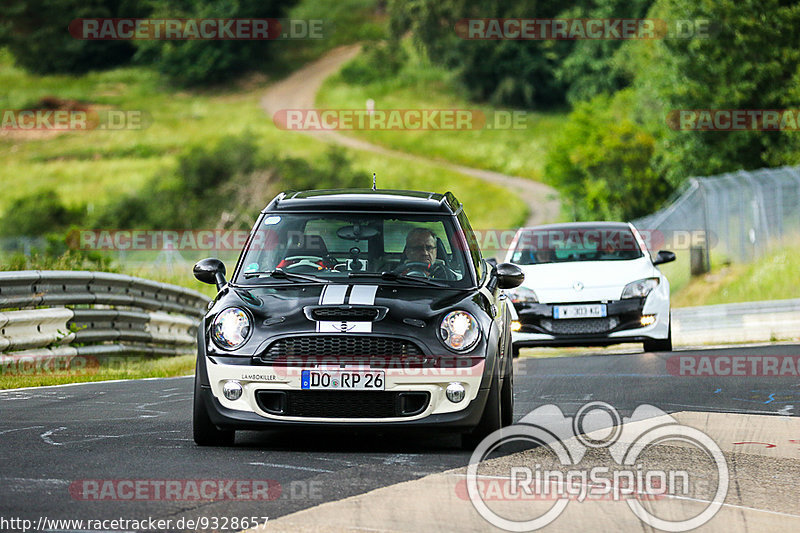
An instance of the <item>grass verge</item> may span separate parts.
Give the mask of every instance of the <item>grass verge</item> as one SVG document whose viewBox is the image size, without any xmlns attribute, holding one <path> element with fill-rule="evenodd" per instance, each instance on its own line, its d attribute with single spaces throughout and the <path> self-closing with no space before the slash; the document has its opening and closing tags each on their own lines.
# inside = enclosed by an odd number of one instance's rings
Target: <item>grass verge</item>
<svg viewBox="0 0 800 533">
<path fill-rule="evenodd" d="M 797 274 L 800 270 L 800 236 L 786 240 L 783 244 L 776 246 L 761 258 L 749 264 L 725 264 L 712 256 L 712 272 L 689 280 L 677 291 L 672 296 L 672 307 L 681 307 L 796 298 L 800 298 L 800 287 L 797 283 Z M 688 279 L 688 263 L 685 268 Z"/>
<path fill-rule="evenodd" d="M 133 359 L 127 360 L 116 359 L 112 362 L 102 363 L 96 367 L 70 371 L 58 371 L 48 372 L 43 370 L 37 371 L 31 370 L 27 372 L 23 369 L 13 373 L 8 371 L 6 367 L 0 367 L 3 371 L 0 375 L 0 389 L 7 389 L 75 383 L 127 379 L 133 379 L 182 376 L 192 374 L 195 367 L 195 355 L 184 355 L 175 357 L 168 357 L 140 360 Z"/>
</svg>

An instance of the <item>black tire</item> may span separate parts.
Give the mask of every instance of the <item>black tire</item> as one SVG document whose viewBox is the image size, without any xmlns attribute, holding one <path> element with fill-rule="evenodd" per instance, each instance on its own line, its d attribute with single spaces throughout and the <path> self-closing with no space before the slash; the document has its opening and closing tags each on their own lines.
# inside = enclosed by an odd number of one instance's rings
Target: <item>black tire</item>
<svg viewBox="0 0 800 533">
<path fill-rule="evenodd" d="M 666 339 L 661 339 L 645 340 L 643 343 L 644 351 L 649 352 L 670 352 L 673 350 L 671 330 L 671 319 L 668 328 L 668 335 Z"/>
<path fill-rule="evenodd" d="M 513 365 L 509 360 L 509 370 L 506 376 L 505 376 L 501 390 L 501 411 L 502 427 L 507 427 L 513 424 L 514 408 L 514 378 Z"/>
<path fill-rule="evenodd" d="M 512 345 L 512 357 L 515 358 L 519 358 L 520 356 L 520 347 Z"/>
<path fill-rule="evenodd" d="M 200 446 L 230 446 L 234 444 L 235 438 L 235 431 L 231 430 L 221 430 L 214 425 L 209 416 L 204 402 L 202 401 L 200 385 L 199 368 L 196 368 L 194 391 L 193 422 L 193 438 L 195 443 Z"/>
<path fill-rule="evenodd" d="M 467 449 L 474 449 L 488 435 L 502 427 L 502 410 L 501 389 L 499 379 L 495 376 L 489 390 L 489 395 L 479 424 L 469 433 L 462 434 L 462 448 Z"/>
</svg>

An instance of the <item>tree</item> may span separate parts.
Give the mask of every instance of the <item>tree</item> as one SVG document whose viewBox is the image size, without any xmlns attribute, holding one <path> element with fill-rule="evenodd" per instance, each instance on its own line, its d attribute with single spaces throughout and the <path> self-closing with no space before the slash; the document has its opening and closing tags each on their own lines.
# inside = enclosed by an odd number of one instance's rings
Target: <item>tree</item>
<svg viewBox="0 0 800 533">
<path fill-rule="evenodd" d="M 558 188 L 571 217 L 577 220 L 629 220 L 653 212 L 672 190 L 664 178 L 653 169 L 652 162 L 656 139 L 629 117 L 635 94 L 628 89 L 617 93 L 613 98 L 606 95 L 600 95 L 588 102 L 579 103 L 569 117 L 568 121 L 548 154 L 546 166 L 546 174 L 551 183 Z"/>
<path fill-rule="evenodd" d="M 640 108 L 649 109 L 646 121 L 649 131 L 658 137 L 653 165 L 675 186 L 690 176 L 712 175 L 733 170 L 798 163 L 797 136 L 770 132 L 746 131 L 717 132 L 711 131 L 677 131 L 667 127 L 667 116 L 671 111 L 685 109 L 783 109 L 800 107 L 800 92 L 797 87 L 800 76 L 800 5 L 792 0 L 659 0 L 650 11 L 648 17 L 669 20 L 707 20 L 712 23 L 709 37 L 675 38 L 631 43 L 625 53 L 625 62 L 635 77 L 634 83 Z"/>
<path fill-rule="evenodd" d="M 93 70 L 105 69 L 129 62 L 135 53 L 135 48 L 129 41 L 95 41 L 74 39 L 67 30 L 71 21 L 78 18 L 125 17 L 139 17 L 147 15 L 147 6 L 141 7 L 138 2 L 126 0 L 7 0 L 0 5 L 0 41 L 0 46 L 7 46 L 20 67 L 37 74 L 62 73 L 83 73 Z"/>
</svg>

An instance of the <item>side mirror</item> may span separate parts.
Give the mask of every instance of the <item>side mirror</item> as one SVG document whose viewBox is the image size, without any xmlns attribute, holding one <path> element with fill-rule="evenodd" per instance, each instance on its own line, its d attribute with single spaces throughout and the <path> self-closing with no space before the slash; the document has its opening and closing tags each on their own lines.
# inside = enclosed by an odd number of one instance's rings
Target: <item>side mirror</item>
<svg viewBox="0 0 800 533">
<path fill-rule="evenodd" d="M 658 252 L 657 257 L 653 260 L 653 264 L 656 265 L 662 264 L 670 262 L 675 261 L 676 257 L 675 253 L 666 250 L 662 250 Z"/>
<path fill-rule="evenodd" d="M 517 287 L 524 281 L 524 272 L 517 266 L 510 263 L 499 263 L 496 267 L 498 282 L 498 287 L 501 289 L 509 289 Z"/>
<path fill-rule="evenodd" d="M 218 259 L 214 258 L 207 258 L 196 263 L 193 268 L 193 272 L 196 279 L 204 283 L 216 285 L 218 290 L 221 290 L 223 286 L 227 284 L 225 277 L 226 271 L 224 263 Z"/>
</svg>

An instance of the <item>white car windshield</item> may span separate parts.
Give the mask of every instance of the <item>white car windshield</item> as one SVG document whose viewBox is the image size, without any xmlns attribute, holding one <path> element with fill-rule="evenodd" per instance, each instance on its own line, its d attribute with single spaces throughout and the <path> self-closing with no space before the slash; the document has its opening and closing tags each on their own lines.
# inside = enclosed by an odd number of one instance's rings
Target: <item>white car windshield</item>
<svg viewBox="0 0 800 533">
<path fill-rule="evenodd" d="M 524 265 L 584 261 L 613 261 L 637 259 L 644 255 L 634 235 L 628 227 L 621 227 L 551 226 L 546 228 L 534 228 L 522 231 L 517 240 L 511 258 L 512 263 Z"/>
</svg>

